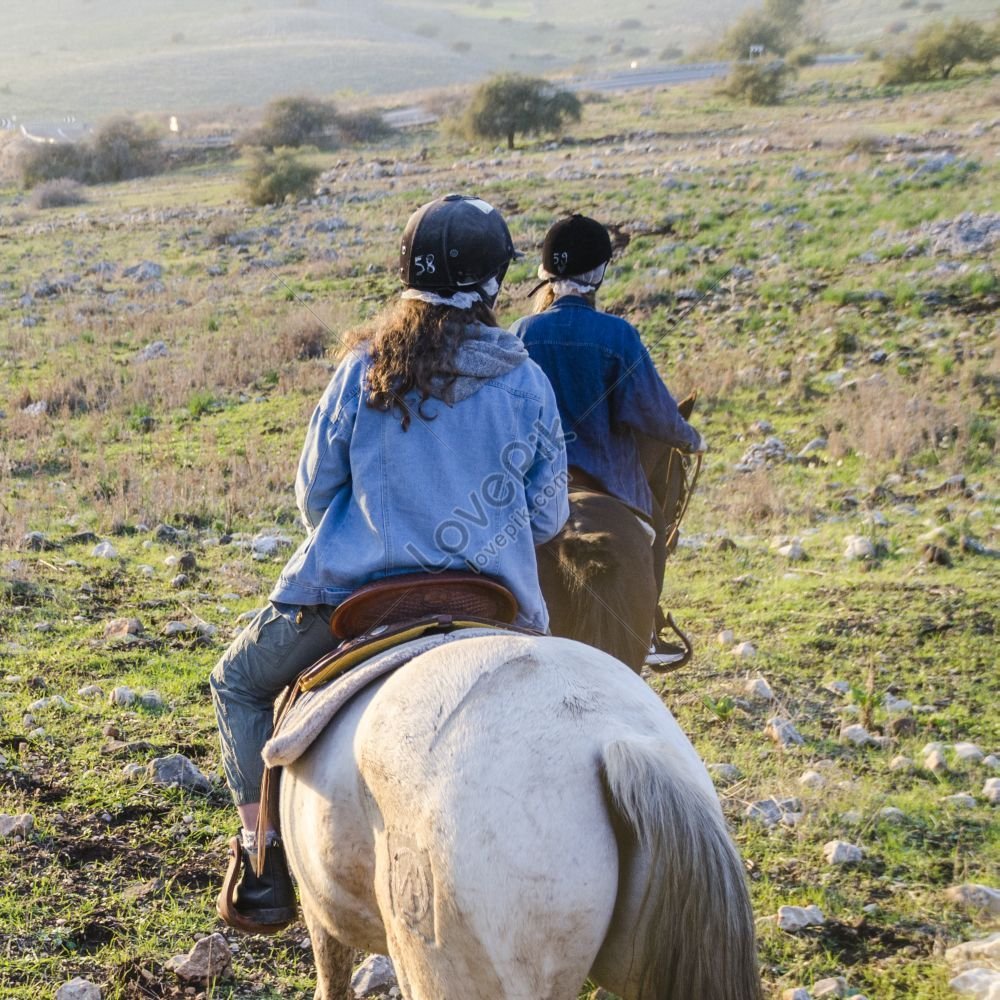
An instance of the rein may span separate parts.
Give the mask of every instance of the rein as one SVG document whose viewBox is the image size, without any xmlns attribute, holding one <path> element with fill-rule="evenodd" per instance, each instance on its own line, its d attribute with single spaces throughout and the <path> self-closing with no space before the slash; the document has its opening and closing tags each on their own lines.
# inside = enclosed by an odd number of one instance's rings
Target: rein
<svg viewBox="0 0 1000 1000">
<path fill-rule="evenodd" d="M 668 551 L 676 541 L 678 535 L 681 522 L 687 510 L 701 471 L 703 459 L 703 454 L 699 452 L 693 455 L 687 455 L 675 448 L 670 451 L 667 474 L 668 481 L 674 471 L 674 461 L 680 463 L 680 474 L 683 487 L 674 520 L 667 538 Z"/>
</svg>

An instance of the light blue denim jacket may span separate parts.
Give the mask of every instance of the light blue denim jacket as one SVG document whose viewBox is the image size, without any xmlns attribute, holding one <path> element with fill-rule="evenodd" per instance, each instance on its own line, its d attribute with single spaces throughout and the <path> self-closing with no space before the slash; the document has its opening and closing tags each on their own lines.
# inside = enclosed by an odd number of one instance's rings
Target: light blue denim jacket
<svg viewBox="0 0 1000 1000">
<path fill-rule="evenodd" d="M 505 375 L 484 381 L 475 394 L 451 406 L 433 397 L 422 404 L 426 420 L 417 415 L 418 394 L 406 398 L 414 417 L 407 432 L 402 429 L 398 412 L 375 409 L 365 403 L 365 376 L 371 359 L 362 350 L 339 364 L 312 417 L 300 460 L 296 484 L 297 504 L 309 533 L 284 568 L 269 599 L 293 606 L 336 605 L 365 583 L 402 572 L 470 569 L 499 579 L 514 593 L 520 608 L 517 624 L 547 630 L 548 614 L 539 587 L 534 547 L 554 537 L 568 517 L 566 455 L 556 402 L 550 383 L 536 364 L 527 359 Z"/>
</svg>

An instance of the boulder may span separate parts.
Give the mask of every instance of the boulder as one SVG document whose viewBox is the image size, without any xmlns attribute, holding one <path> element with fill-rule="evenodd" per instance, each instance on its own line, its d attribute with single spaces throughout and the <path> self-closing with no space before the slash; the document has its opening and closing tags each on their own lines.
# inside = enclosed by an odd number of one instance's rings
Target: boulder
<svg viewBox="0 0 1000 1000">
<path fill-rule="evenodd" d="M 372 955 L 355 971 L 351 981 L 351 988 L 355 998 L 366 998 L 379 996 L 388 992 L 393 987 L 397 986 L 397 980 L 392 962 L 386 955 Z"/>
<path fill-rule="evenodd" d="M 232 971 L 232 954 L 228 943 L 221 933 L 216 932 L 200 939 L 186 955 L 178 955 L 167 960 L 165 966 L 184 982 L 207 985 L 219 979 L 229 978 Z"/>
<path fill-rule="evenodd" d="M 165 757 L 155 758 L 148 763 L 146 770 L 148 775 L 154 784 L 169 787 L 173 786 L 192 791 L 206 793 L 211 790 L 211 781 L 183 754 L 176 753 Z"/>
<path fill-rule="evenodd" d="M 820 908 L 814 904 L 805 907 L 785 905 L 780 907 L 777 914 L 777 926 L 785 931 L 794 932 L 810 926 L 820 926 L 826 923 L 826 919 Z"/>
<path fill-rule="evenodd" d="M 964 909 L 982 913 L 991 917 L 1000 917 L 1000 890 L 976 883 L 968 883 L 950 887 L 945 894 L 947 899 Z"/>
<path fill-rule="evenodd" d="M 61 986 L 56 992 L 54 1000 L 101 1000 L 102 993 L 99 987 L 90 981 L 81 977 L 77 977 Z"/>
<path fill-rule="evenodd" d="M 831 865 L 843 865 L 856 864 L 864 858 L 864 852 L 860 847 L 843 841 L 833 840 L 824 845 L 823 850 L 824 859 Z"/>
<path fill-rule="evenodd" d="M 34 819 L 32 815 L 28 814 L 12 815 L 0 814 L 0 840 L 15 839 L 26 839 L 31 833 L 34 826 Z"/>
</svg>

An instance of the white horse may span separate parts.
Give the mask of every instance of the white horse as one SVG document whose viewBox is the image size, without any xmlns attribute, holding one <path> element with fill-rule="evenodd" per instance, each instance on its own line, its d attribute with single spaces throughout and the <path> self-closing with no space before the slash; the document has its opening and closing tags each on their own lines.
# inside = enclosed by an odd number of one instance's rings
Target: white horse
<svg viewBox="0 0 1000 1000">
<path fill-rule="evenodd" d="M 404 996 L 410 1000 L 574 1000 L 588 976 L 626 1000 L 760 1000 L 753 921 L 742 865 L 728 837 L 714 788 L 696 752 L 656 695 L 626 665 L 574 640 L 500 635 L 451 642 L 423 654 L 350 701 L 307 753 L 283 772 L 280 802 L 283 835 L 313 946 L 318 975 L 316 1000 L 342 1000 L 349 995 L 352 947 L 390 955 Z"/>
</svg>

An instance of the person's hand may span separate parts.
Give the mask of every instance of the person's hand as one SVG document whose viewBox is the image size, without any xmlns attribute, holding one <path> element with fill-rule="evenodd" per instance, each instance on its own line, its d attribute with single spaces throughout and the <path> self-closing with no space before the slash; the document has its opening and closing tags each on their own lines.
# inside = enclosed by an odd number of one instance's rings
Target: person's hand
<svg viewBox="0 0 1000 1000">
<path fill-rule="evenodd" d="M 696 431 L 698 438 L 697 445 L 691 449 L 691 453 L 702 455 L 707 451 L 707 443 L 704 437 L 700 432 Z"/>
</svg>

